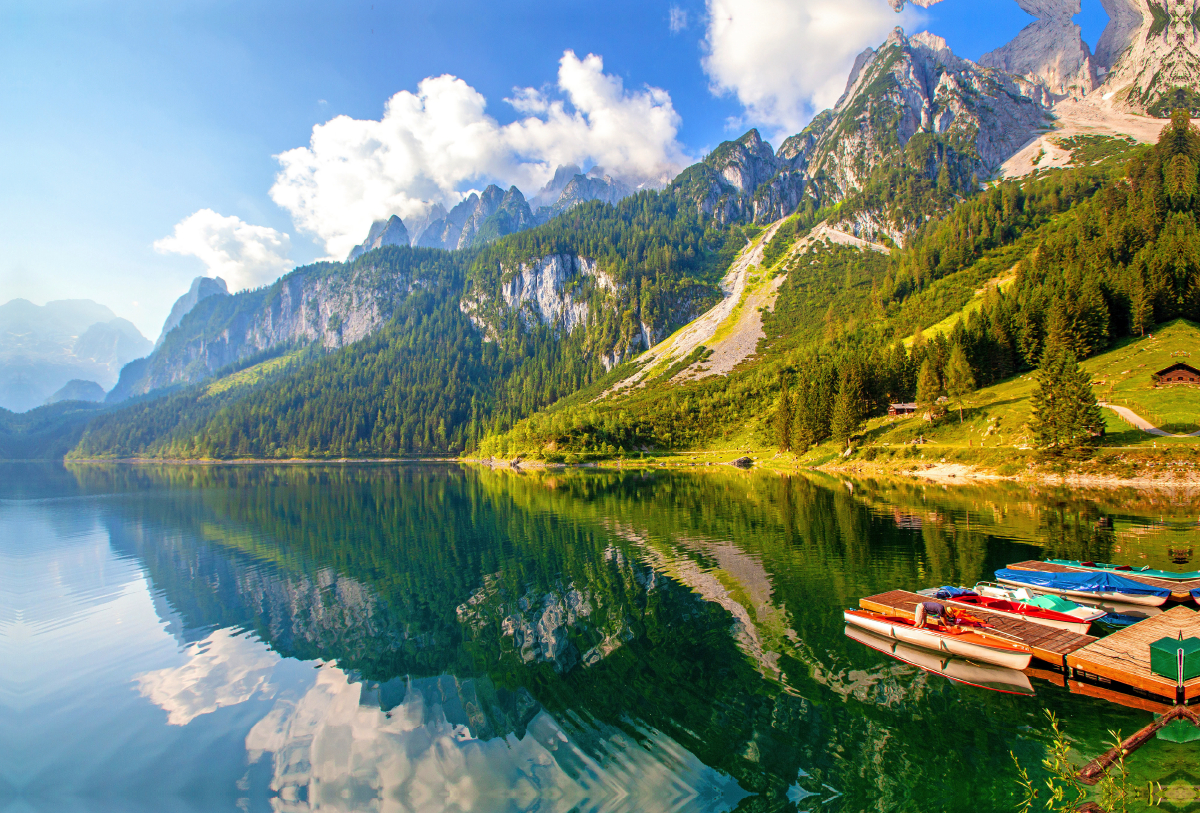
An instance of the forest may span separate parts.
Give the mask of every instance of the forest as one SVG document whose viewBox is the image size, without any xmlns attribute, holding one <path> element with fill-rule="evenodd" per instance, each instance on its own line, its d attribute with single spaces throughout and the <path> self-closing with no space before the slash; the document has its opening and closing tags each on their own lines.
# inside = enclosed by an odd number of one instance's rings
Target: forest
<svg viewBox="0 0 1200 813">
<path fill-rule="evenodd" d="M 884 257 L 849 248 L 819 245 L 791 260 L 773 313 L 764 314 L 765 354 L 730 375 L 664 389 L 650 385 L 618 400 L 592 401 L 580 397 L 524 421 L 507 434 L 484 440 L 484 454 L 543 453 L 547 457 L 636 454 L 644 450 L 693 448 L 725 439 L 730 431 L 756 416 L 770 443 L 799 450 L 828 439 L 843 439 L 867 416 L 882 413 L 890 402 L 921 401 L 991 384 L 1039 367 L 1053 323 L 1073 358 L 1079 361 L 1107 348 L 1116 337 L 1140 335 L 1173 318 L 1200 319 L 1200 244 L 1196 224 L 1200 209 L 1200 136 L 1185 114 L 1177 113 L 1157 144 L 1134 150 L 1129 158 L 997 184 L 963 201 L 945 218 L 932 220 L 913 234 L 906 247 Z M 958 311 L 981 285 L 987 289 L 981 306 L 948 332 L 925 339 L 920 329 Z"/>
<path fill-rule="evenodd" d="M 895 402 L 924 395 L 987 385 L 1039 366 L 1050 322 L 1056 320 L 1075 359 L 1087 358 L 1121 336 L 1139 334 L 1173 318 L 1200 319 L 1200 237 L 1197 232 L 1200 137 L 1185 115 L 1177 114 L 1158 143 L 1084 166 L 991 185 L 975 194 L 961 194 L 965 181 L 915 159 L 902 163 L 917 180 L 889 179 L 893 201 L 941 187 L 946 197 L 929 204 L 950 209 L 945 216 L 909 218 L 924 223 L 888 254 L 820 244 L 798 255 L 787 249 L 821 218 L 849 216 L 866 204 L 858 197 L 833 210 L 816 211 L 809 200 L 766 249 L 783 281 L 774 311 L 765 314 L 760 355 L 729 375 L 669 387 L 662 378 L 619 398 L 595 400 L 610 384 L 633 371 L 628 362 L 608 370 L 601 357 L 649 324 L 662 337 L 717 301 L 719 277 L 758 229 L 704 217 L 677 188 L 638 194 L 615 205 L 589 202 L 538 228 L 502 239 L 471 255 L 390 247 L 360 257 L 420 277 L 383 331 L 350 347 L 327 353 L 309 347 L 302 363 L 278 365 L 251 386 L 194 385 L 95 418 L 72 453 L 73 457 L 244 458 L 315 458 L 533 454 L 551 459 L 685 448 L 719 440 L 731 428 L 756 419 L 781 447 L 821 442 Z M 502 310 L 499 289 L 521 264 L 553 254 L 588 256 L 618 285 L 615 293 L 590 292 L 590 323 L 569 334 Z M 984 301 L 952 330 L 924 338 L 920 330 L 959 311 L 983 287 Z M 478 314 L 497 334 L 483 332 L 459 306 L 465 295 L 482 293 L 494 310 Z M 932 158 L 947 154 L 943 146 L 929 144 Z M 788 428 L 777 415 L 783 398 Z M 883 194 L 872 185 L 863 196 Z"/>
</svg>

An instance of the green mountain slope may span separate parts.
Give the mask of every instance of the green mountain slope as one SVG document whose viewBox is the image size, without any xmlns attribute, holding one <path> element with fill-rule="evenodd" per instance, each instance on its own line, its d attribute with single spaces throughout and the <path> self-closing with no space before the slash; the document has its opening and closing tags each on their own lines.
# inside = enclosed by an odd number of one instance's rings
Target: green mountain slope
<svg viewBox="0 0 1200 813">
<path fill-rule="evenodd" d="M 520 423 L 510 432 L 484 438 L 480 453 L 540 455 L 548 459 L 767 442 L 789 446 L 793 437 L 804 437 L 803 447 L 834 434 L 833 413 L 840 392 L 851 386 L 862 415 L 879 414 L 889 402 L 914 399 L 918 372 L 927 360 L 941 383 L 953 347 L 961 346 L 979 386 L 988 386 L 1037 365 L 1051 316 L 1065 321 L 1074 352 L 1082 359 L 1106 349 L 1115 338 L 1141 333 L 1157 322 L 1200 318 L 1200 244 L 1196 224 L 1200 209 L 1200 133 L 1179 115 L 1156 146 L 1136 149 L 1127 164 L 1116 157 L 1089 167 L 998 185 L 959 204 L 949 216 L 927 224 L 888 259 L 859 249 L 818 244 L 791 258 L 774 312 L 765 315 L 760 355 L 731 374 L 668 387 L 663 379 L 605 400 L 596 388 Z M 904 338 L 955 313 L 979 299 L 955 329 L 905 345 Z M 786 430 L 778 424 L 783 392 L 788 402 Z M 994 282 L 1012 277 L 1002 290 Z"/>
</svg>

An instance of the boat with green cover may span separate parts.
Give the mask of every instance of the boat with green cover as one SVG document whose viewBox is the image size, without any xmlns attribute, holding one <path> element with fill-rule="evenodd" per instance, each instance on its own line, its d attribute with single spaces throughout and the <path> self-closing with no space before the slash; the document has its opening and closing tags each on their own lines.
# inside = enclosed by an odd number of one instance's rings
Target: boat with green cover
<svg viewBox="0 0 1200 813">
<path fill-rule="evenodd" d="M 1059 559 L 1047 559 L 1048 563 L 1080 568 L 1090 570 L 1143 576 L 1162 579 L 1183 580 L 1200 579 L 1200 571 L 1180 572 L 1167 571 L 1145 567 L 1137 567 L 1096 562 Z"/>
</svg>

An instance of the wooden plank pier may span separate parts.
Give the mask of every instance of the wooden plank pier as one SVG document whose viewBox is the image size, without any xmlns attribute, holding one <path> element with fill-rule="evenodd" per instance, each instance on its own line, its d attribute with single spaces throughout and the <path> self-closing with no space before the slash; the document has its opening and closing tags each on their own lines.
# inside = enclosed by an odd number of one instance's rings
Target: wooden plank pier
<svg viewBox="0 0 1200 813">
<path fill-rule="evenodd" d="M 1154 674 L 1150 668 L 1150 644 L 1163 638 L 1200 637 L 1200 614 L 1182 606 L 1176 606 L 1103 638 L 1078 634 L 991 612 L 975 606 L 942 599 L 931 599 L 906 590 L 895 590 L 859 599 L 861 608 L 907 619 L 914 617 L 917 604 L 933 600 L 967 609 L 1006 637 L 1029 646 L 1035 658 L 1062 672 L 1066 684 L 1075 692 L 1095 696 L 1125 705 L 1157 711 L 1200 700 L 1200 678 L 1189 679 L 1180 687 L 1175 680 Z M 1043 673 L 1033 668 L 1029 673 L 1041 677 Z"/>
<path fill-rule="evenodd" d="M 1162 638 L 1200 637 L 1200 614 L 1181 606 L 1176 606 L 1159 615 L 1141 621 L 1069 654 L 1066 659 L 1068 667 L 1078 676 L 1106 683 L 1118 683 L 1172 702 L 1188 703 L 1200 697 L 1200 678 L 1194 678 L 1183 683 L 1181 688 L 1176 681 L 1153 673 L 1150 668 L 1150 644 Z"/>
<path fill-rule="evenodd" d="M 1060 669 L 1065 668 L 1067 655 L 1096 641 L 1096 638 L 1050 627 L 992 612 L 972 605 L 960 604 L 951 600 L 933 599 L 903 590 L 895 590 L 861 599 L 859 603 L 865 609 L 909 619 L 914 618 L 916 605 L 927 600 L 966 608 L 973 615 L 983 620 L 996 630 L 1030 647 L 1035 657 Z"/>
</svg>

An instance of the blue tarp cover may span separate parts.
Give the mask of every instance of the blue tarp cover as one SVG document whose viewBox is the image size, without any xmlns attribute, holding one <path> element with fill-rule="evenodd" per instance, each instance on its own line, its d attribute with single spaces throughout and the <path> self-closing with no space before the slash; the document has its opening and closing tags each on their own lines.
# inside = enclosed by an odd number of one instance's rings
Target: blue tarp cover
<svg viewBox="0 0 1200 813">
<path fill-rule="evenodd" d="M 1003 580 L 1014 581 L 1029 585 L 1056 589 L 1098 593 L 1103 592 L 1125 593 L 1129 595 L 1150 596 L 1169 598 L 1172 592 L 1166 589 L 1153 587 L 1107 572 L 1051 572 L 1002 569 L 996 572 L 996 577 Z"/>
<path fill-rule="evenodd" d="M 938 589 L 935 597 L 942 599 L 955 598 L 963 596 L 974 596 L 979 595 L 974 591 L 966 588 L 950 586 L 943 586 Z"/>
<path fill-rule="evenodd" d="M 1200 588 L 1197 588 L 1190 591 L 1192 597 L 1200 602 Z"/>
</svg>

